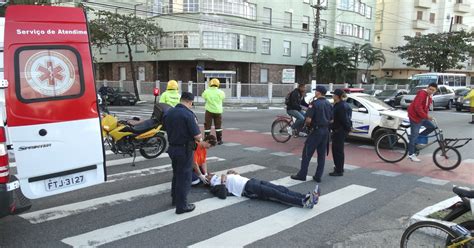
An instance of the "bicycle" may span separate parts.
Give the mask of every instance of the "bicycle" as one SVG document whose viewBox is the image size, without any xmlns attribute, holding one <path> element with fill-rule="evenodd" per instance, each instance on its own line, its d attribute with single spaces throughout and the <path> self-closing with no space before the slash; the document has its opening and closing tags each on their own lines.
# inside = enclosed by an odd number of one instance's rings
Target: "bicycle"
<svg viewBox="0 0 474 248">
<path fill-rule="evenodd" d="M 294 134 L 295 136 L 294 131 L 292 127 L 296 119 L 295 117 L 286 115 L 286 116 L 282 115 L 278 115 L 276 119 L 273 122 L 271 126 L 271 133 L 273 138 L 276 142 L 283 143 L 287 142 Z M 303 133 L 308 134 L 307 128 L 305 127 L 302 131 Z"/>
<path fill-rule="evenodd" d="M 474 239 L 469 231 L 465 228 L 459 225 L 452 223 L 440 221 L 420 221 L 422 222 L 417 222 L 409 226 L 404 232 L 401 238 L 400 245 L 401 248 L 436 247 L 463 248 L 468 247 L 474 247 Z"/>
<path fill-rule="evenodd" d="M 424 145 L 416 145 L 416 154 L 418 155 L 421 150 L 435 143 L 437 143 L 439 147 L 433 152 L 433 160 L 436 166 L 444 170 L 452 170 L 459 166 L 461 162 L 461 156 L 457 148 L 463 147 L 473 139 L 471 138 L 444 138 L 443 131 L 438 126 L 436 120 L 433 120 L 435 126 L 434 135 L 424 136 L 425 138 L 435 137 L 435 140 Z M 401 122 L 403 123 L 394 122 L 398 124 L 398 128 L 394 130 L 387 129 L 387 133 L 380 135 L 375 142 L 375 150 L 379 158 L 386 162 L 395 163 L 404 159 L 408 153 L 408 143 L 405 137 L 409 137 L 408 133 L 409 123 Z M 386 119 L 391 117 L 382 117 Z"/>
</svg>

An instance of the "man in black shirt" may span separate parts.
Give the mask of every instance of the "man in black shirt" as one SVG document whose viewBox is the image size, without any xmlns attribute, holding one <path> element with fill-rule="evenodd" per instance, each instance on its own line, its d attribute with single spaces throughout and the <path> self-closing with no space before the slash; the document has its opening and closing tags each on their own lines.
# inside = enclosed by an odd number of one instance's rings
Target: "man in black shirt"
<svg viewBox="0 0 474 248">
<path fill-rule="evenodd" d="M 313 176 L 313 180 L 319 183 L 321 180 L 325 164 L 326 153 L 329 140 L 329 127 L 330 123 L 333 118 L 332 106 L 325 97 L 327 89 L 323 86 L 317 86 L 315 95 L 317 99 L 313 101 L 307 111 L 305 123 L 312 130 L 305 142 L 305 144 L 302 153 L 302 159 L 300 169 L 298 173 L 290 176 L 292 179 L 297 180 L 305 181 L 308 171 L 310 161 L 315 151 L 317 150 L 317 163 L 318 163 L 315 175 Z"/>
<path fill-rule="evenodd" d="M 331 126 L 332 130 L 332 150 L 335 167 L 333 172 L 329 173 L 330 176 L 343 176 L 344 168 L 344 144 L 347 134 L 351 131 L 352 125 L 351 116 L 352 118 L 352 110 L 350 106 L 344 101 L 345 95 L 344 91 L 340 89 L 336 89 L 333 93 L 334 106 L 333 109 L 333 122 Z"/>
<path fill-rule="evenodd" d="M 302 100 L 305 93 L 305 85 L 303 84 L 299 84 L 298 87 L 291 92 L 286 102 L 287 108 L 287 113 L 291 116 L 295 117 L 296 119 L 295 123 L 293 124 L 292 128 L 295 135 L 298 135 L 302 128 L 304 123 L 304 117 L 305 113 L 302 110 L 302 108 L 300 104 Z"/>
</svg>

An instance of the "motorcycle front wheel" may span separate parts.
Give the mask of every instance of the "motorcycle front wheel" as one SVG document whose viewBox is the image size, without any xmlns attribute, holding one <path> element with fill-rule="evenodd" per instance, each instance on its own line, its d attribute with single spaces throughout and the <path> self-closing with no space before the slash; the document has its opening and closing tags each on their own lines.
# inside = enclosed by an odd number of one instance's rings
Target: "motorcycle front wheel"
<svg viewBox="0 0 474 248">
<path fill-rule="evenodd" d="M 156 135 L 150 138 L 145 141 L 143 147 L 139 149 L 140 154 L 144 157 L 148 159 L 152 159 L 157 157 L 163 153 L 166 148 L 167 144 L 166 140 L 163 134 L 161 133 L 157 133 Z"/>
</svg>

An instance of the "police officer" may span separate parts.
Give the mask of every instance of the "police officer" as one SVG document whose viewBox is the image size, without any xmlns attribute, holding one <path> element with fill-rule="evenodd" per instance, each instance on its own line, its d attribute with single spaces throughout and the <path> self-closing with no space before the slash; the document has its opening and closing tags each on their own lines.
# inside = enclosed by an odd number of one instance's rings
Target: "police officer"
<svg viewBox="0 0 474 248">
<path fill-rule="evenodd" d="M 173 173 L 171 194 L 172 198 L 172 204 L 176 206 L 176 214 L 180 214 L 193 211 L 196 206 L 187 203 L 187 196 L 191 185 L 193 156 L 196 142 L 201 142 L 202 139 L 196 116 L 191 110 L 194 98 L 194 94 L 187 92 L 183 92 L 180 99 L 180 103 L 166 112 L 164 119 L 164 125 L 167 131 L 169 145 L 168 152 L 172 162 Z"/>
<path fill-rule="evenodd" d="M 336 89 L 333 93 L 333 98 L 334 102 L 333 113 L 334 118 L 333 122 L 331 126 L 332 130 L 332 151 L 335 167 L 333 172 L 329 173 L 330 176 L 343 176 L 344 168 L 344 144 L 347 134 L 351 131 L 352 125 L 351 119 L 352 115 L 352 110 L 350 106 L 343 100 L 345 96 L 345 92 L 340 89 Z"/>
<path fill-rule="evenodd" d="M 205 101 L 205 110 L 206 108 L 205 117 L 205 122 L 204 126 L 205 130 L 205 137 L 211 134 L 212 121 L 214 121 L 215 130 L 216 132 L 217 144 L 219 145 L 223 144 L 222 137 L 222 120 L 223 106 L 223 102 L 225 95 L 224 91 L 219 89 L 220 83 L 218 79 L 214 78 L 210 80 L 209 85 L 210 87 L 201 94 Z"/>
<path fill-rule="evenodd" d="M 299 171 L 296 175 L 291 175 L 291 178 L 297 180 L 305 181 L 308 171 L 308 167 L 315 150 L 317 150 L 317 163 L 318 163 L 316 172 L 313 178 L 317 183 L 321 182 L 321 176 L 322 176 L 325 164 L 325 160 L 329 138 L 329 127 L 330 123 L 333 118 L 332 107 L 328 100 L 324 97 L 327 91 L 324 86 L 317 86 L 315 96 L 317 99 L 311 103 L 306 114 L 305 124 L 312 130 L 306 141 L 302 153 L 301 167 Z"/>
<path fill-rule="evenodd" d="M 170 80 L 167 85 L 167 90 L 160 95 L 159 103 L 165 103 L 173 107 L 175 107 L 180 101 L 180 96 L 178 90 L 178 85 L 177 81 L 173 80 Z"/>
</svg>

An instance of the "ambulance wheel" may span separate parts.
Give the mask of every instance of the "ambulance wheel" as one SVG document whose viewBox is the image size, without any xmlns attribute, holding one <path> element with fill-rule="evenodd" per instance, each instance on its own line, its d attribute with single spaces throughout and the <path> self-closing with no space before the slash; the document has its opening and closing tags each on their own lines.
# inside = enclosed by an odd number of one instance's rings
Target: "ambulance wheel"
<svg viewBox="0 0 474 248">
<path fill-rule="evenodd" d="M 148 139 L 142 148 L 139 149 L 140 154 L 144 157 L 148 159 L 152 159 L 157 157 L 163 153 L 166 148 L 167 144 L 166 138 L 165 138 L 163 134 L 159 133 L 156 134 L 156 135 Z"/>
</svg>

